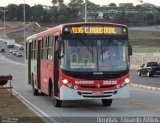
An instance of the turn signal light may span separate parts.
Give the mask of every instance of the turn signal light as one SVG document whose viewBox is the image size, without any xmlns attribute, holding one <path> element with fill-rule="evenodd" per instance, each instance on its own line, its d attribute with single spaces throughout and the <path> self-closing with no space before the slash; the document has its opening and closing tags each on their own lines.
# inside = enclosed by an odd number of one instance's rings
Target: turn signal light
<svg viewBox="0 0 160 123">
<path fill-rule="evenodd" d="M 68 87 L 71 88 L 72 86 L 71 82 L 70 84 L 69 82 Z"/>
<path fill-rule="evenodd" d="M 115 86 L 117 87 L 118 90 L 120 87 L 120 85 Z"/>
<path fill-rule="evenodd" d="M 74 88 L 76 91 L 78 89 L 78 85 L 75 85 Z"/>
</svg>

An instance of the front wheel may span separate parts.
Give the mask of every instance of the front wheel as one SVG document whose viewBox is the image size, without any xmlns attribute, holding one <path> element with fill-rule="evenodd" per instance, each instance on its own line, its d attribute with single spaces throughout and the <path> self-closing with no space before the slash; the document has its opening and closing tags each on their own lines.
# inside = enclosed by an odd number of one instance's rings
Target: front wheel
<svg viewBox="0 0 160 123">
<path fill-rule="evenodd" d="M 34 85 L 34 80 L 32 76 L 32 92 L 34 96 L 40 95 L 39 94 L 39 93 L 37 89 L 36 89 Z"/>
<path fill-rule="evenodd" d="M 53 105 L 56 107 L 61 107 L 62 105 L 62 100 L 60 100 L 56 98 L 54 98 L 53 101 Z"/>
<path fill-rule="evenodd" d="M 102 102 L 103 106 L 107 106 L 108 107 L 112 105 L 112 99 L 102 99 Z"/>
<path fill-rule="evenodd" d="M 8 81 L 7 80 L 4 80 L 0 81 L 0 86 L 6 85 Z"/>
</svg>

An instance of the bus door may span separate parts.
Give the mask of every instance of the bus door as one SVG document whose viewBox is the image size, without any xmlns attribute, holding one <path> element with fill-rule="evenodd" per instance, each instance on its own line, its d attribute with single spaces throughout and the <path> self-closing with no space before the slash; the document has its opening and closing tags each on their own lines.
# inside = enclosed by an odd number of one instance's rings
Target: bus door
<svg viewBox="0 0 160 123">
<path fill-rule="evenodd" d="M 53 64 L 54 68 L 54 76 L 53 74 L 54 78 L 54 96 L 58 96 L 59 88 L 58 88 L 59 74 L 59 64 L 58 51 L 59 43 L 58 38 L 55 38 L 53 45 L 54 43 L 54 66 Z"/>
<path fill-rule="evenodd" d="M 28 84 L 31 84 L 32 80 L 30 79 L 32 79 L 31 66 L 31 55 L 32 51 L 31 53 L 32 43 L 30 42 L 29 41 L 28 45 L 27 49 L 26 49 L 28 53 L 27 52 L 28 57 L 27 55 L 28 59 Z"/>
<path fill-rule="evenodd" d="M 41 76 L 41 42 L 43 41 L 39 40 L 38 41 L 38 46 L 37 50 L 38 48 L 37 53 L 37 89 L 41 89 L 41 78 L 40 80 Z"/>
</svg>

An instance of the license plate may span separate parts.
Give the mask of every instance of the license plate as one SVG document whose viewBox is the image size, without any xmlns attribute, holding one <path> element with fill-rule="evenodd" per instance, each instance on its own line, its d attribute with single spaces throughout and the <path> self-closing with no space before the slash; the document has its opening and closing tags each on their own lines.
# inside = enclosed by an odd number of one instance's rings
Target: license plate
<svg viewBox="0 0 160 123">
<path fill-rule="evenodd" d="M 93 95 L 103 95 L 103 92 L 97 91 L 96 92 L 92 92 Z"/>
</svg>

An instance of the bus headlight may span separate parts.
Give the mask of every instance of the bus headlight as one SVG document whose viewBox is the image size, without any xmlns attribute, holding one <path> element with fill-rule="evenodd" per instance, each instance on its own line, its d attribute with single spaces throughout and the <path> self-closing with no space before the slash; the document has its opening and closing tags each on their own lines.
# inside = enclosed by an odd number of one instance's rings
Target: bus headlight
<svg viewBox="0 0 160 123">
<path fill-rule="evenodd" d="M 127 77 L 125 80 L 125 84 L 126 82 L 128 84 L 130 81 L 129 77 L 128 79 Z"/>
<path fill-rule="evenodd" d="M 121 83 L 121 84 L 122 88 L 125 84 L 125 82 Z"/>
<path fill-rule="evenodd" d="M 67 84 L 69 82 L 67 81 L 69 80 L 65 79 L 61 81 L 64 83 L 62 84 Z"/>
</svg>

